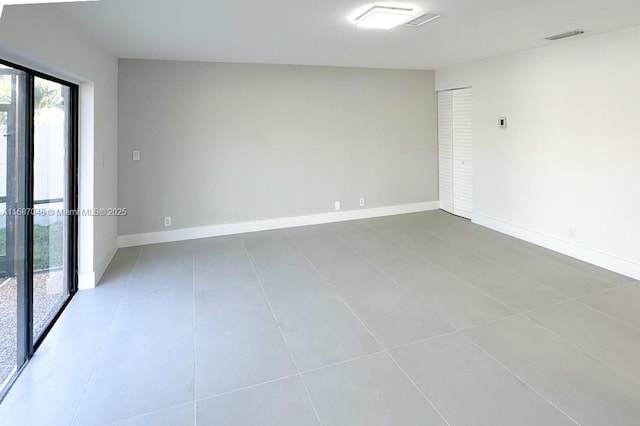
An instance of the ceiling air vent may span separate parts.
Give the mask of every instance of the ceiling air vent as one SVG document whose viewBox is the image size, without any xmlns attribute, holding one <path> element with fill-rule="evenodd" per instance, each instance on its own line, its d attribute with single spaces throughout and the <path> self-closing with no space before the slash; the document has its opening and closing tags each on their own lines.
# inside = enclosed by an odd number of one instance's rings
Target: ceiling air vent
<svg viewBox="0 0 640 426">
<path fill-rule="evenodd" d="M 546 40 L 554 41 L 562 39 L 576 36 L 581 35 L 585 33 L 585 31 L 581 30 L 574 30 L 559 34 L 549 37 L 546 38 Z"/>
<path fill-rule="evenodd" d="M 425 13 L 404 24 L 404 26 L 409 27 L 418 27 L 435 20 L 441 17 L 437 14 L 431 14 Z"/>
</svg>

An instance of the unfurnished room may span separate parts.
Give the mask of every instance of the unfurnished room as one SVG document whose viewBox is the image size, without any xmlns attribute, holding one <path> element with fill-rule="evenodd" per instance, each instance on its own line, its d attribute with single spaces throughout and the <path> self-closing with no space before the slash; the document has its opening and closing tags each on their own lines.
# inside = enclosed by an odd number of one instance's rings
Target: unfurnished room
<svg viewBox="0 0 640 426">
<path fill-rule="evenodd" d="M 640 426 L 640 2 L 636 0 L 417 0 L 413 1 L 205 0 L 0 0 L 0 426 L 306 426 L 467 426 Z"/>
</svg>

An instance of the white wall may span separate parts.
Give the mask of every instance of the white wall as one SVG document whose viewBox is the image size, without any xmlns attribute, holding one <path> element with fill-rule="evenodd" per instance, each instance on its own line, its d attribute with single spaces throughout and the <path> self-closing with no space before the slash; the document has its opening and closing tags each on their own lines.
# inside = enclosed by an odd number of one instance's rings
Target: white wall
<svg viewBox="0 0 640 426">
<path fill-rule="evenodd" d="M 480 223 L 629 275 L 640 279 L 640 121 L 640 26 L 630 29 L 555 43 L 550 46 L 475 63 L 436 70 L 436 90 L 473 86 L 474 96 L 475 220 Z M 498 117 L 508 117 L 509 129 L 498 129 Z M 577 229 L 577 240 L 569 240 L 568 227 Z"/>
<path fill-rule="evenodd" d="M 437 162 L 436 103 L 433 72 L 317 67 L 120 60 L 119 73 L 119 206 L 128 209 L 128 216 L 119 219 L 119 235 L 165 231 L 164 216 L 173 216 L 173 229 L 180 229 L 313 214 L 333 211 L 334 201 L 341 201 L 343 210 L 359 210 L 359 197 L 366 197 L 367 208 L 437 201 Z M 131 161 L 134 148 L 142 151 L 142 162 Z"/>
<path fill-rule="evenodd" d="M 32 6 L 6 6 L 0 21 L 0 57 L 53 75 L 80 84 L 80 208 L 117 207 L 117 59 L 93 40 L 88 34 L 52 7 L 44 5 Z M 117 247 L 117 221 L 115 217 L 80 217 L 80 238 L 79 271 L 82 286 L 92 286 L 101 276 L 111 259 Z"/>
</svg>

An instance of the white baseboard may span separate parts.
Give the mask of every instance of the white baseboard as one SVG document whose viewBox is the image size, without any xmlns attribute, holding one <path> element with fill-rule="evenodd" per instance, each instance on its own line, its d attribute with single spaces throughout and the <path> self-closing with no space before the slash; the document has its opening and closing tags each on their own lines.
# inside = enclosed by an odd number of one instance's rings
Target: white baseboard
<svg viewBox="0 0 640 426">
<path fill-rule="evenodd" d="M 526 241 L 609 270 L 640 280 L 640 263 L 631 260 L 625 259 L 579 244 L 575 242 L 544 234 L 506 221 L 486 215 L 478 213 L 474 213 L 472 221 L 477 224 Z"/>
<path fill-rule="evenodd" d="M 97 286 L 100 282 L 106 270 L 110 264 L 118 249 L 118 247 L 112 247 L 112 248 L 95 267 L 95 285 Z"/>
<path fill-rule="evenodd" d="M 91 272 L 87 273 L 78 273 L 78 290 L 86 290 L 95 288 L 96 284 L 96 276 L 95 272 Z"/>
<path fill-rule="evenodd" d="M 92 289 L 96 287 L 100 281 L 104 273 L 111 262 L 118 248 L 113 248 L 100 262 L 96 267 L 94 272 L 80 273 L 78 275 L 78 290 L 85 290 Z"/>
<path fill-rule="evenodd" d="M 439 201 L 400 205 L 357 210 L 324 213 L 302 216 L 250 221 L 246 222 L 189 228 L 158 232 L 124 235 L 118 237 L 118 244 L 120 248 L 144 245 L 204 238 L 269 230 L 329 223 L 379 217 L 435 210 L 439 209 Z"/>
</svg>

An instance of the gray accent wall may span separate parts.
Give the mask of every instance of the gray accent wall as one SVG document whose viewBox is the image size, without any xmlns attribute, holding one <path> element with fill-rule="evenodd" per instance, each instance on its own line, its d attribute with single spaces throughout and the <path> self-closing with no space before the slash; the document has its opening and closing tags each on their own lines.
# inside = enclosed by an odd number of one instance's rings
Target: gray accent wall
<svg viewBox="0 0 640 426">
<path fill-rule="evenodd" d="M 118 229 L 120 235 L 313 214 L 333 211 L 335 201 L 341 201 L 343 210 L 359 210 L 359 198 L 366 198 L 366 208 L 434 201 L 438 200 L 435 72 L 298 66 L 178 62 L 122 59 L 119 63 L 119 168 L 118 205 L 128 209 L 128 216 L 119 218 Z M 132 150 L 141 150 L 141 161 L 132 161 Z M 164 216 L 172 216 L 172 227 L 164 227 Z"/>
</svg>

